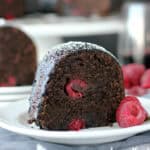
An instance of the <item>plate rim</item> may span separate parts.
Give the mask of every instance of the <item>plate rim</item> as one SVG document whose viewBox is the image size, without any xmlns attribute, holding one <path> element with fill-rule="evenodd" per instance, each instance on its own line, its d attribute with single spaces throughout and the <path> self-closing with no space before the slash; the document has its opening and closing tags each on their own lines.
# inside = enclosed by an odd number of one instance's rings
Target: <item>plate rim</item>
<svg viewBox="0 0 150 150">
<path fill-rule="evenodd" d="M 32 86 L 33 85 L 26 85 L 24 86 L 18 86 L 4 87 L 0 87 L 0 94 L 6 95 L 7 94 L 17 94 L 20 93 L 18 94 L 23 93 L 27 93 L 31 92 Z"/>
<path fill-rule="evenodd" d="M 145 122 L 144 124 L 131 127 L 127 128 L 116 128 L 107 130 L 98 130 L 102 127 L 94 128 L 94 130 L 92 130 L 92 128 L 79 131 L 51 131 L 39 129 L 34 129 L 30 127 L 25 126 L 21 127 L 10 124 L 8 124 L 7 120 L 4 118 L 0 118 L 0 127 L 7 130 L 20 134 L 35 137 L 51 138 L 60 139 L 77 139 L 82 138 L 86 139 L 93 138 L 106 138 L 112 136 L 116 136 L 131 135 L 135 135 L 135 134 L 144 132 L 150 130 L 150 120 L 146 121 Z M 25 99 L 24 101 L 19 101 L 13 102 L 13 105 L 17 105 L 16 106 L 18 105 L 14 103 L 25 103 Z M 10 106 L 11 108 L 12 104 L 10 102 L 9 104 L 3 107 L 2 109 L 7 108 Z M 104 126 L 107 127 L 111 127 L 109 126 Z M 141 98 L 144 99 L 146 98 Z M 27 113 L 26 111 L 25 113 Z M 22 123 L 21 125 L 23 125 Z M 18 115 L 19 117 L 19 114 Z"/>
</svg>

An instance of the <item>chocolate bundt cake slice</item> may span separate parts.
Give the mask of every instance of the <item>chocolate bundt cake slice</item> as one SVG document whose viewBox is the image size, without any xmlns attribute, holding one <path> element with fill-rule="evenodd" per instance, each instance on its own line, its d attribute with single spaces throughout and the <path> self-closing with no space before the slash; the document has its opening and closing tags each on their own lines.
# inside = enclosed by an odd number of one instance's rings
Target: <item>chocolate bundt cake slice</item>
<svg viewBox="0 0 150 150">
<path fill-rule="evenodd" d="M 77 130 L 83 128 L 95 127 L 102 126 L 106 126 L 112 124 L 115 120 L 115 112 L 120 102 L 124 96 L 124 92 L 123 79 L 121 68 L 118 62 L 114 56 L 103 48 L 98 46 L 94 44 L 79 42 L 70 42 L 51 49 L 45 57 L 39 66 L 33 86 L 32 93 L 30 99 L 30 105 L 29 112 L 30 122 L 35 122 L 37 126 L 43 129 L 52 130 Z"/>
<path fill-rule="evenodd" d="M 34 44 L 30 38 L 23 32 L 21 30 L 14 27 L 6 26 L 1 26 L 0 29 L 0 86 L 7 86 L 26 85 L 30 85 L 33 83 L 34 77 L 36 70 L 36 49 Z"/>
</svg>

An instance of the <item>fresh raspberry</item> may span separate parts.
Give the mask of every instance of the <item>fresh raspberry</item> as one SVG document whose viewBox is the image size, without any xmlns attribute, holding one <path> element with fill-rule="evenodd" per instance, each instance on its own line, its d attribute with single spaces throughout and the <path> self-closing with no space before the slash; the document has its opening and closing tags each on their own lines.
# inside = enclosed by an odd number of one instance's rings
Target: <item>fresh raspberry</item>
<svg viewBox="0 0 150 150">
<path fill-rule="evenodd" d="M 66 91 L 69 96 L 75 99 L 79 99 L 79 98 L 83 97 L 83 92 L 87 87 L 87 83 L 86 85 L 85 81 L 77 79 L 73 79 L 75 80 L 71 80 L 66 86 Z"/>
<path fill-rule="evenodd" d="M 143 96 L 143 95 L 148 93 L 148 90 L 143 88 L 139 86 L 134 86 L 129 89 L 126 89 L 126 93 L 127 95 L 138 96 Z"/>
<path fill-rule="evenodd" d="M 116 112 L 116 120 L 118 123 L 120 127 L 124 127 L 124 128 L 133 126 L 143 124 L 141 123 L 145 123 L 144 122 L 147 117 L 147 114 L 143 107 L 142 106 L 137 98 L 132 96 L 128 96 L 124 98 L 121 102 Z"/>
<path fill-rule="evenodd" d="M 131 83 L 130 83 L 128 75 L 126 71 L 126 66 L 122 66 L 123 75 L 124 81 L 124 87 L 128 89 L 129 88 L 131 87 Z"/>
<path fill-rule="evenodd" d="M 145 89 L 150 88 L 150 69 L 147 69 L 143 75 L 141 79 L 141 87 L 145 88 L 147 88 Z"/>
<path fill-rule="evenodd" d="M 138 64 L 132 63 L 134 64 L 129 64 L 125 66 L 122 67 L 122 69 L 124 77 L 125 88 L 131 88 L 129 87 L 140 85 L 140 80 L 145 71 L 145 69 L 144 65 L 140 64 Z"/>
<path fill-rule="evenodd" d="M 11 86 L 15 86 L 16 84 L 16 78 L 12 76 L 11 75 L 8 79 L 8 84 Z"/>
<path fill-rule="evenodd" d="M 85 121 L 82 119 L 73 119 L 69 125 L 69 127 L 68 125 L 69 130 L 73 130 L 78 131 L 81 129 L 85 128 Z"/>
</svg>

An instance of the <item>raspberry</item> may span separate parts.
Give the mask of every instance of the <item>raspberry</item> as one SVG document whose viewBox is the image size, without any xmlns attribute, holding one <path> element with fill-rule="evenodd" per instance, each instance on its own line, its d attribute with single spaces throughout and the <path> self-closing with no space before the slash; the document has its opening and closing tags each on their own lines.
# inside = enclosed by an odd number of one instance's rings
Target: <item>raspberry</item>
<svg viewBox="0 0 150 150">
<path fill-rule="evenodd" d="M 147 88 L 145 89 L 150 88 L 150 69 L 147 69 L 143 75 L 141 79 L 141 87 L 145 88 Z"/>
<path fill-rule="evenodd" d="M 17 85 L 16 84 L 16 78 L 12 76 L 10 76 L 9 78 L 8 76 L 8 81 L 5 83 L 0 83 L 0 87 L 13 86 Z"/>
<path fill-rule="evenodd" d="M 15 18 L 14 14 L 12 13 L 6 13 L 4 17 L 5 17 L 5 19 L 11 20 Z"/>
<path fill-rule="evenodd" d="M 144 122 L 147 117 L 147 114 L 143 107 L 142 106 L 137 98 L 132 96 L 128 96 L 124 98 L 121 102 L 116 112 L 116 120 L 118 123 L 120 127 L 124 127 L 124 128 L 133 126 L 143 124 L 141 123 L 145 123 Z"/>
<path fill-rule="evenodd" d="M 122 68 L 124 80 L 124 87 L 128 89 L 128 88 L 132 87 L 131 86 L 128 75 L 126 71 L 126 66 L 123 66 Z"/>
<path fill-rule="evenodd" d="M 120 105 L 121 104 L 131 101 L 135 101 L 133 102 L 138 103 L 140 104 L 139 100 L 137 100 L 137 98 L 133 96 L 127 96 L 121 101 Z"/>
<path fill-rule="evenodd" d="M 71 80 L 66 86 L 66 91 L 69 96 L 75 99 L 79 99 L 79 98 L 83 97 L 83 89 L 84 91 L 87 87 L 87 84 L 85 83 L 86 82 L 78 79 L 73 79 L 75 80 Z"/>
<path fill-rule="evenodd" d="M 0 83 L 0 87 L 4 87 L 9 86 L 7 83 Z"/>
<path fill-rule="evenodd" d="M 85 121 L 82 119 L 73 119 L 69 125 L 69 127 L 68 125 L 69 130 L 73 130 L 77 131 L 81 129 L 85 128 Z"/>
<path fill-rule="evenodd" d="M 8 84 L 11 86 L 15 86 L 16 84 L 16 78 L 12 76 L 11 75 L 8 79 Z"/>
<path fill-rule="evenodd" d="M 10 4 L 14 1 L 12 0 L 6 0 L 4 1 L 8 4 Z"/>
<path fill-rule="evenodd" d="M 129 89 L 126 89 L 126 94 L 128 95 L 137 96 L 141 96 L 148 93 L 148 90 L 143 88 L 139 86 L 134 86 Z"/>
<path fill-rule="evenodd" d="M 142 76 L 144 73 L 145 69 L 144 65 L 140 64 L 129 64 L 127 65 L 122 67 L 122 69 L 124 77 L 125 88 L 131 88 L 129 87 L 140 85 L 140 80 Z"/>
</svg>

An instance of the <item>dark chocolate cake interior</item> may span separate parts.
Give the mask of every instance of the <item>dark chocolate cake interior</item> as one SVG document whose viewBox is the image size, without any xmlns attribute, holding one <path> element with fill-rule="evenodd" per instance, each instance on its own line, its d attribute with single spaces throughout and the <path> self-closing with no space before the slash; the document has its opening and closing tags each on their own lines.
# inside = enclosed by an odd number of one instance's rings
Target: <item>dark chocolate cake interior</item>
<svg viewBox="0 0 150 150">
<path fill-rule="evenodd" d="M 74 119 L 80 119 L 84 120 L 85 124 L 85 128 L 92 127 L 104 126 L 112 124 L 115 120 L 115 113 L 118 106 L 121 100 L 124 96 L 123 82 L 121 69 L 117 61 L 113 57 L 102 51 L 92 50 L 84 51 L 77 51 L 70 54 L 61 59 L 60 63 L 57 63 L 54 69 L 54 72 L 49 75 L 49 80 L 46 86 L 45 92 L 42 97 L 42 102 L 39 106 L 39 110 L 38 115 L 36 120 L 36 124 L 45 129 L 54 130 L 67 130 L 70 122 Z M 86 82 L 86 88 L 74 87 L 75 92 L 81 92 L 82 96 L 77 98 L 73 98 L 67 93 L 66 88 L 67 84 L 74 80 L 80 80 Z"/>
<path fill-rule="evenodd" d="M 0 77 L 1 75 L 0 82 L 0 86 L 6 86 L 25 85 L 31 85 L 33 81 L 36 69 L 36 48 L 34 44 L 30 38 L 23 32 L 21 30 L 14 27 L 7 26 L 4 26 L 0 27 Z"/>
</svg>

